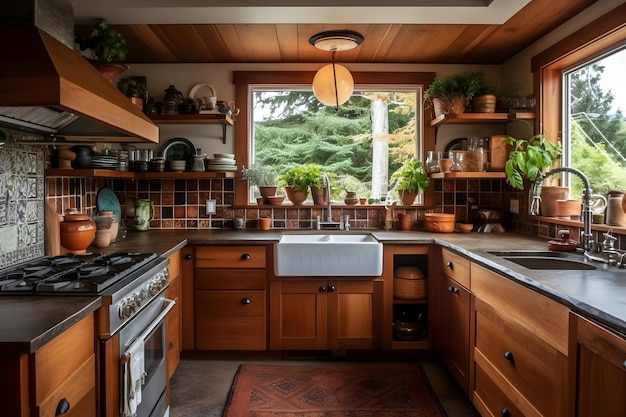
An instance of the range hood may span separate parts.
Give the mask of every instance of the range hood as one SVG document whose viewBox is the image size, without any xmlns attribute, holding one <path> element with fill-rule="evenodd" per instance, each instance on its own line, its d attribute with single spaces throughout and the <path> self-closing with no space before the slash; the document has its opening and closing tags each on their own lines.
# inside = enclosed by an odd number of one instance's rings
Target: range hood
<svg viewBox="0 0 626 417">
<path fill-rule="evenodd" d="M 34 131 L 68 141 L 145 142 L 158 143 L 158 127 L 153 123 L 113 85 L 106 80 L 80 53 L 70 48 L 37 26 L 0 27 L 0 34 L 5 41 L 0 54 L 0 124 L 19 130 Z"/>
</svg>

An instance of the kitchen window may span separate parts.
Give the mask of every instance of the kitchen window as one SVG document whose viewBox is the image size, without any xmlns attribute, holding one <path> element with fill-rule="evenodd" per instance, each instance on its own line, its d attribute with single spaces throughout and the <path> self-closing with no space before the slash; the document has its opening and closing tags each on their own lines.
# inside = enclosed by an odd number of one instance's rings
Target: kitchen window
<svg viewBox="0 0 626 417">
<path fill-rule="evenodd" d="M 432 139 L 424 114 L 422 94 L 424 85 L 428 85 L 434 77 L 434 73 L 353 73 L 355 80 L 355 91 L 351 99 L 337 111 L 330 107 L 317 107 L 310 86 L 314 73 L 310 72 L 262 73 L 236 72 L 234 76 L 237 102 L 246 103 L 238 117 L 239 124 L 235 133 L 236 147 L 239 163 L 247 166 L 255 162 L 266 162 L 279 168 L 279 172 L 290 164 L 299 163 L 293 157 L 294 152 L 286 152 L 291 159 L 285 161 L 279 156 L 286 150 L 271 140 L 272 122 L 267 120 L 270 115 L 277 116 L 284 128 L 286 119 L 293 123 L 294 129 L 298 129 L 317 116 L 326 117 L 328 122 L 347 123 L 359 121 L 362 134 L 353 134 L 356 130 L 340 138 L 342 146 L 333 142 L 332 134 L 328 136 L 302 130 L 302 147 L 310 145 L 317 148 L 318 157 L 313 158 L 310 153 L 303 153 L 301 163 L 315 163 L 323 166 L 323 170 L 335 173 L 334 189 L 340 192 L 333 194 L 332 199 L 342 199 L 341 188 L 348 187 L 359 187 L 359 195 L 365 194 L 374 199 L 384 198 L 388 191 L 387 179 L 406 157 L 413 155 L 422 161 L 422 151 Z M 368 110 L 369 102 L 373 107 L 382 103 L 384 108 L 382 113 L 389 122 L 388 133 L 375 134 L 370 114 L 378 112 Z M 374 150 L 376 142 L 373 138 L 383 137 L 389 157 L 378 158 L 379 164 L 387 170 L 378 177 L 372 177 L 373 154 L 386 151 Z M 236 204 L 249 205 L 254 199 L 254 190 L 249 190 L 246 183 L 238 178 L 236 193 Z M 280 106 L 281 101 L 298 108 L 295 112 Z M 276 111 L 270 111 L 269 102 L 278 103 Z M 351 149 L 343 156 L 337 157 L 341 150 Z M 241 120 L 246 120 L 246 126 L 241 126 Z M 368 111 L 367 115 L 357 113 Z M 349 140 L 355 140 L 353 147 Z M 292 141 L 291 146 L 297 148 Z"/>
<path fill-rule="evenodd" d="M 603 193 L 611 189 L 624 189 L 623 177 L 626 172 L 626 154 L 622 151 L 607 151 L 607 162 L 595 162 L 589 165 L 591 158 L 601 158 L 604 151 L 616 145 L 617 140 L 625 140 L 623 113 L 626 109 L 615 101 L 623 102 L 624 89 L 621 80 L 615 84 L 599 89 L 592 86 L 600 87 L 602 73 L 598 65 L 614 65 L 613 60 L 622 58 L 626 48 L 626 27 L 622 18 L 625 6 L 620 6 L 532 58 L 531 65 L 538 91 L 539 102 L 535 129 L 552 141 L 561 140 L 564 148 L 563 165 L 579 168 L 590 179 L 594 192 Z M 621 122 L 619 128 L 611 130 L 608 116 L 619 117 L 615 109 L 607 106 L 606 96 L 599 97 L 610 89 L 615 93 L 619 90 L 613 103 L 622 109 Z M 582 185 L 579 179 L 565 175 L 562 183 L 571 187 L 571 198 L 577 198 L 581 195 Z M 579 100 L 589 100 L 598 103 L 604 101 L 605 107 L 587 105 Z M 612 175 L 610 165 L 622 170 L 620 174 Z M 609 181 L 608 177 L 615 177 L 616 181 Z M 597 142 L 597 148 L 591 141 Z M 581 81 L 588 84 L 581 86 Z"/>
</svg>

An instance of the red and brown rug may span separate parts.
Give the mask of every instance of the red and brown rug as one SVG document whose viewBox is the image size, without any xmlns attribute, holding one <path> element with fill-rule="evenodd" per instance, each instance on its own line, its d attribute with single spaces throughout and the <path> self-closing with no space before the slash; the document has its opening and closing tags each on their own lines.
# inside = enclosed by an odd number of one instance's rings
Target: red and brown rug
<svg viewBox="0 0 626 417">
<path fill-rule="evenodd" d="M 393 364 L 378 364 L 283 365 L 241 365 L 236 373 L 223 417 L 405 417 L 445 417 L 446 415 L 434 394 L 419 365 Z"/>
</svg>

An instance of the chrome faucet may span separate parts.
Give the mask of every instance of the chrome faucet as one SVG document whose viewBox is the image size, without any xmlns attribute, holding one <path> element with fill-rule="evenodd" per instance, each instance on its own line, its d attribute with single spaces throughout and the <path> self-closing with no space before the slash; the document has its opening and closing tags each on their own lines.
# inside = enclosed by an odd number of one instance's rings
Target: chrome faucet
<svg viewBox="0 0 626 417">
<path fill-rule="evenodd" d="M 583 181 L 584 187 L 582 194 L 582 212 L 583 230 L 581 238 L 585 257 L 589 259 L 596 259 L 592 256 L 593 244 L 593 237 L 591 229 L 591 223 L 592 215 L 590 202 L 592 193 L 589 180 L 582 172 L 574 168 L 568 167 L 558 167 L 550 170 L 537 180 L 534 185 L 533 192 L 533 199 L 530 205 L 529 210 L 531 215 L 539 215 L 539 204 L 541 200 L 540 195 L 543 181 L 554 174 L 565 172 L 571 173 L 576 175 Z"/>
<path fill-rule="evenodd" d="M 350 227 L 349 222 L 349 215 L 341 216 L 340 221 L 338 222 L 332 220 L 332 210 L 331 195 L 330 182 L 327 174 L 323 172 L 322 177 L 323 181 L 323 185 L 326 189 L 325 195 L 327 203 L 326 214 L 326 220 L 321 220 L 320 216 L 317 216 L 316 223 L 317 229 L 320 230 L 323 228 L 337 228 L 340 230 L 349 230 Z"/>
<path fill-rule="evenodd" d="M 327 174 L 323 172 L 322 176 L 323 182 L 323 186 L 325 187 L 327 207 L 326 220 L 328 222 L 332 222 L 332 206 L 331 199 L 330 194 L 331 196 L 330 182 Z"/>
</svg>

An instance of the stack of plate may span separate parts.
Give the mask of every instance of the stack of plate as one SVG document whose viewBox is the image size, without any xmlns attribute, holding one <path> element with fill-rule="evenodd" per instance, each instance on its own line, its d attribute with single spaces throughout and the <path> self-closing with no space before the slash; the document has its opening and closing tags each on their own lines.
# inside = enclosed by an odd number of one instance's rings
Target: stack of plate
<svg viewBox="0 0 626 417">
<path fill-rule="evenodd" d="M 207 171 L 232 172 L 237 171 L 236 161 L 234 158 L 234 154 L 215 153 L 213 158 L 207 158 L 205 161 L 205 167 Z"/>
<path fill-rule="evenodd" d="M 99 169 L 109 169 L 116 170 L 117 166 L 117 156 L 98 154 L 93 154 L 91 158 L 90 168 Z"/>
</svg>

